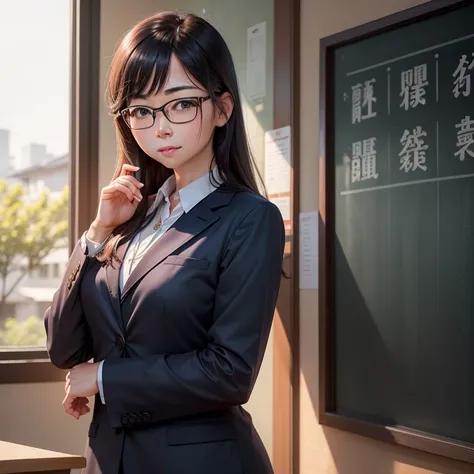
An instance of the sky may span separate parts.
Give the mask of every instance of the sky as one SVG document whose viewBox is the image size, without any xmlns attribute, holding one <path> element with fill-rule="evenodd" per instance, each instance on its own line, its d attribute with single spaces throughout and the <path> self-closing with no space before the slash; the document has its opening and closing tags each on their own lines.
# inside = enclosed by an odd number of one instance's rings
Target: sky
<svg viewBox="0 0 474 474">
<path fill-rule="evenodd" d="M 20 156 L 22 147 L 30 143 L 38 143 L 47 145 L 49 153 L 56 155 L 67 153 L 69 145 L 70 43 L 70 0 L 0 0 L 0 129 L 10 129 L 10 154 L 16 157 Z"/>
</svg>

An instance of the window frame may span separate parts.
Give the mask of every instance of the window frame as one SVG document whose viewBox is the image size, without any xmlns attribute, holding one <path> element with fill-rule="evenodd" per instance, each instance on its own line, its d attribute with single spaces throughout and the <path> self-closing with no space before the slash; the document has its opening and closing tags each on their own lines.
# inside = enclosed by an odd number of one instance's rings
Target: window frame
<svg viewBox="0 0 474 474">
<path fill-rule="evenodd" d="M 300 470 L 300 440 L 299 431 L 300 409 L 299 401 L 300 389 L 300 368 L 299 349 L 300 345 L 299 300 L 299 223 L 300 201 L 299 197 L 300 181 L 300 127 L 299 114 L 300 92 L 300 0 L 274 0 L 274 33 L 273 56 L 274 60 L 273 73 L 274 80 L 273 103 L 273 129 L 289 125 L 291 130 L 291 209 L 290 230 L 286 236 L 284 263 L 284 269 L 290 278 L 282 278 L 273 325 L 273 388 L 272 463 L 276 474 L 298 474 Z"/>
<path fill-rule="evenodd" d="M 87 229 L 95 214 L 98 202 L 99 110 L 100 58 L 100 0 L 70 0 L 71 12 L 70 20 L 71 30 L 70 60 L 71 70 L 70 95 L 70 158 L 69 179 L 70 193 L 69 216 L 69 247 L 70 253 L 82 233 Z M 65 371 L 58 369 L 51 364 L 46 349 L 28 347 L 8 348 L 0 349 L 0 384 L 64 381 Z"/>
</svg>

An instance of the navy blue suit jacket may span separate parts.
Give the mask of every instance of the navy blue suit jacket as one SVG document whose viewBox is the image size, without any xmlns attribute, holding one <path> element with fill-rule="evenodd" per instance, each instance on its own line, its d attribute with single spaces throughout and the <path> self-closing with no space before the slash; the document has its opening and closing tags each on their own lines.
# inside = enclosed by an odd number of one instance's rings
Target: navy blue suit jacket
<svg viewBox="0 0 474 474">
<path fill-rule="evenodd" d="M 125 474 L 269 474 L 273 472 L 268 456 L 247 412 L 241 406 L 249 399 L 264 355 L 279 290 L 285 237 L 281 215 L 277 207 L 263 198 L 248 192 L 232 192 L 223 185 L 182 216 L 164 236 L 154 244 L 130 275 L 121 293 L 119 287 L 119 265 L 104 264 L 86 255 L 86 247 L 79 241 L 72 253 L 64 279 L 45 315 L 47 346 L 52 363 L 61 368 L 67 369 L 92 358 L 96 361 L 105 360 L 103 368 L 103 385 L 106 405 L 96 396 L 86 453 L 88 474 L 117 474 L 120 468 Z M 118 255 L 122 259 L 130 240 L 119 244 Z"/>
</svg>

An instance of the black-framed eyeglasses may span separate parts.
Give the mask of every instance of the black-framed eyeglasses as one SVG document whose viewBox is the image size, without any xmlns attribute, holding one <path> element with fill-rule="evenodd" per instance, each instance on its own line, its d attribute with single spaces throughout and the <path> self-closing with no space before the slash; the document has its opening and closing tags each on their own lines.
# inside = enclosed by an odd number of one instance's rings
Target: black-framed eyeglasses
<svg viewBox="0 0 474 474">
<path fill-rule="evenodd" d="M 158 112 L 162 112 L 169 122 L 176 124 L 182 124 L 191 122 L 196 119 L 198 111 L 203 103 L 211 98 L 209 95 L 204 97 L 190 97 L 175 99 L 168 102 L 158 108 L 154 108 L 142 105 L 136 105 L 128 107 L 120 111 L 120 114 L 123 118 L 126 124 L 133 130 L 140 130 L 149 128 L 153 126 Z"/>
</svg>

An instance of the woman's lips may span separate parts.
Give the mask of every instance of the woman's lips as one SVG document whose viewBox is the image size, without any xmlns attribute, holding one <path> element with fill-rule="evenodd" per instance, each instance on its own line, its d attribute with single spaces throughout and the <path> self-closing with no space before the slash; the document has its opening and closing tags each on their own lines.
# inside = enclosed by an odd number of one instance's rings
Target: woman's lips
<svg viewBox="0 0 474 474">
<path fill-rule="evenodd" d="M 171 157 L 175 152 L 181 148 L 182 147 L 163 147 L 157 150 L 157 151 L 161 153 L 165 156 L 167 157 Z"/>
</svg>

